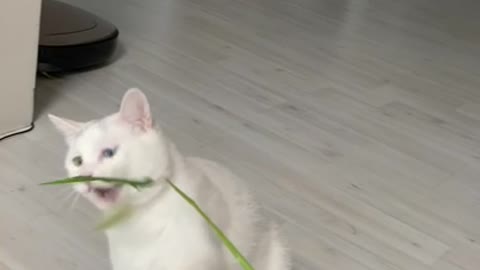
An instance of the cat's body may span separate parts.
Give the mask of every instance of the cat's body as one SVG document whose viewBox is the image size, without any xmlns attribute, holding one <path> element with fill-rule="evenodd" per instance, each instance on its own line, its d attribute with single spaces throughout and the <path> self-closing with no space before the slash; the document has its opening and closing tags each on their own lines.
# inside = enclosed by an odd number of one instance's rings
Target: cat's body
<svg viewBox="0 0 480 270">
<path fill-rule="evenodd" d="M 107 232 L 110 245 L 110 250 L 115 270 L 174 269 L 240 269 L 238 264 L 229 252 L 221 244 L 202 218 L 181 198 L 175 192 L 165 192 L 154 199 L 151 205 L 145 207 L 133 218 L 122 226 L 118 226 Z M 275 270 L 282 270 L 287 268 L 269 267 L 259 267 L 263 265 L 274 264 L 282 261 L 285 256 L 283 247 L 278 238 L 274 227 L 265 228 L 257 214 L 257 210 L 247 190 L 243 188 L 229 171 L 210 161 L 199 159 L 185 159 L 183 172 L 172 179 L 178 186 L 192 197 L 224 232 L 230 239 L 252 262 L 256 269 Z M 182 265 L 188 262 L 192 264 L 185 268 L 176 265 Z M 261 252 L 265 256 L 256 256 Z M 165 210 L 165 204 L 170 207 Z M 136 261 L 131 258 L 141 258 Z"/>
<path fill-rule="evenodd" d="M 107 233 L 113 270 L 236 270 L 241 269 L 238 263 L 224 247 L 199 214 L 164 182 L 167 177 L 200 205 L 200 206 L 223 231 L 257 270 L 288 270 L 290 266 L 289 256 L 273 225 L 262 218 L 249 192 L 240 181 L 227 169 L 213 162 L 197 158 L 186 158 L 179 153 L 174 145 L 158 130 L 152 128 L 150 112 L 146 98 L 139 90 L 131 90 L 125 95 L 120 112 L 97 122 L 85 124 L 51 116 L 52 120 L 67 137 L 67 141 L 70 147 L 67 157 L 66 166 L 70 176 L 87 175 L 110 177 L 139 178 L 150 177 L 155 180 L 155 186 L 141 192 L 132 189 L 115 187 L 101 183 L 77 185 L 76 189 L 83 194 L 101 209 L 109 209 L 123 203 L 131 204 L 135 210 L 132 217 L 108 230 Z"/>
</svg>

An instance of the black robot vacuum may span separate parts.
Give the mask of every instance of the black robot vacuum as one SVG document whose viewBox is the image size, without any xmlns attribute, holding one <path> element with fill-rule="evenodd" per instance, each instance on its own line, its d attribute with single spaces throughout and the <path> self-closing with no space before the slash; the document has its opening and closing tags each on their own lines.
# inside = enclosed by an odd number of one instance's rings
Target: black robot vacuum
<svg viewBox="0 0 480 270">
<path fill-rule="evenodd" d="M 67 72 L 91 68 L 97 66 L 107 63 L 114 53 L 119 33 L 116 27 L 110 23 L 88 12 L 65 3 L 53 0 L 43 0 L 40 27 L 39 47 L 38 56 L 38 72 Z"/>
</svg>

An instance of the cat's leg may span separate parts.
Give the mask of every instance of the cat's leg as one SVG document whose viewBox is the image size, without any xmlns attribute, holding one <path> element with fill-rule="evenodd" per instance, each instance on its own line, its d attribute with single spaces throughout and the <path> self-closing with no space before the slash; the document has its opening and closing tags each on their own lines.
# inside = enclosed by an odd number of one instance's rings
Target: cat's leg
<svg viewBox="0 0 480 270">
<path fill-rule="evenodd" d="M 257 244 L 255 255 L 252 261 L 256 269 L 271 270 L 291 270 L 291 260 L 290 255 L 285 244 L 278 231 L 278 228 L 274 225 L 272 225 L 267 233 L 262 237 L 261 241 Z"/>
<path fill-rule="evenodd" d="M 187 255 L 189 254 L 184 254 L 185 257 L 182 259 L 177 259 L 171 262 L 166 269 L 169 270 L 229 270 L 226 266 L 224 258 L 222 253 L 218 252 L 208 252 L 208 253 L 203 250 L 200 255 L 198 252 L 192 256 Z"/>
<path fill-rule="evenodd" d="M 166 239 L 161 243 L 167 246 L 164 250 L 165 253 L 161 264 L 166 266 L 165 269 L 170 270 L 228 270 L 222 245 L 216 236 L 212 232 L 205 221 L 199 217 L 197 213 L 193 212 L 193 215 L 189 218 L 176 222 L 175 232 L 169 234 L 168 240 Z"/>
<path fill-rule="evenodd" d="M 188 264 L 187 264 L 173 268 L 167 269 L 170 270 L 228 270 L 224 264 L 210 260 L 204 260 L 200 261 L 189 261 Z"/>
</svg>

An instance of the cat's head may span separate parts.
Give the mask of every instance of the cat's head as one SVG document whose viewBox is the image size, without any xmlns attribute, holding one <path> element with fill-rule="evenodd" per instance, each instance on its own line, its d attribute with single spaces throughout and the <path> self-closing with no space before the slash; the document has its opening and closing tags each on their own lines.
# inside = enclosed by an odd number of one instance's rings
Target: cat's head
<svg viewBox="0 0 480 270">
<path fill-rule="evenodd" d="M 119 111 L 103 118 L 86 122 L 79 122 L 55 116 L 49 115 L 50 119 L 56 127 L 64 136 L 68 146 L 65 162 L 65 166 L 69 176 L 114 177 L 118 178 L 143 179 L 147 177 L 157 178 L 168 171 L 169 162 L 168 144 L 160 132 L 153 128 L 152 118 L 149 104 L 145 95 L 139 89 L 129 89 L 124 96 Z M 88 184 L 84 183 L 75 184 L 74 189 L 86 197 L 100 209 L 108 209 L 127 200 L 135 200 L 145 195 L 128 186 L 121 187 L 110 184 L 95 181 Z"/>
</svg>

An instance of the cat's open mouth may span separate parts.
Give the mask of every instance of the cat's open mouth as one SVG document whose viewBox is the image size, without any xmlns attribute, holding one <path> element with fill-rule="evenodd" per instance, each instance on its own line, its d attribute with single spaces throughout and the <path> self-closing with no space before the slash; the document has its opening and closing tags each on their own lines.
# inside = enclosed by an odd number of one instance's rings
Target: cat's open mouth
<svg viewBox="0 0 480 270">
<path fill-rule="evenodd" d="M 91 192 L 93 192 L 97 198 L 103 201 L 108 202 L 115 202 L 117 199 L 120 191 L 120 187 L 116 186 L 118 187 L 100 187 L 92 188 Z"/>
</svg>

